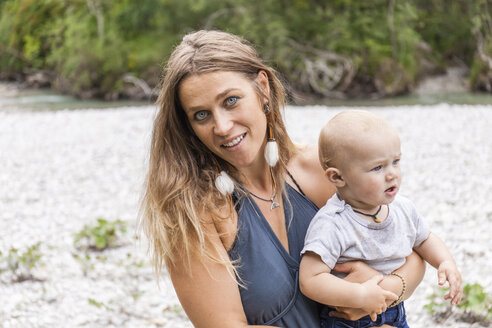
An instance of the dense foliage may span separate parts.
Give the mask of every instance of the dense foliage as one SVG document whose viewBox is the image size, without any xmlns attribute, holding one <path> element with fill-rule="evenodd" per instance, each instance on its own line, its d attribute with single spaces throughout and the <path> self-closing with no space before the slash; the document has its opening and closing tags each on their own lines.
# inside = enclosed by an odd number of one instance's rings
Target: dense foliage
<svg viewBox="0 0 492 328">
<path fill-rule="evenodd" d="M 4 0 L 0 2 L 0 79 L 26 79 L 34 83 L 50 85 L 59 90 L 83 97 L 115 98 L 140 95 L 147 96 L 151 95 L 160 78 L 163 62 L 185 33 L 199 29 L 220 29 L 241 35 L 255 44 L 264 58 L 278 69 L 292 89 L 300 93 L 339 98 L 358 96 L 381 96 L 405 93 L 412 89 L 420 78 L 443 70 L 447 67 L 459 65 L 470 69 L 470 85 L 477 90 L 492 91 L 492 22 L 488 0 L 409 0 L 405 1 L 387 0 L 362 1 L 354 0 L 319 1 L 315 0 L 147 0 L 143 1 L 121 0 Z"/>
</svg>

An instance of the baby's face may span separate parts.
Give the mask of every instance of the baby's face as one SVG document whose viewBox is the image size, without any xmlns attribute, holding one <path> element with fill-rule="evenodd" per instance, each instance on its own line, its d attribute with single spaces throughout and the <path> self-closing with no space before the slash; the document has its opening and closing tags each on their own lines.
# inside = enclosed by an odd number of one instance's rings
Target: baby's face
<svg viewBox="0 0 492 328">
<path fill-rule="evenodd" d="M 340 168 L 343 177 L 345 181 L 345 185 L 342 190 L 345 201 L 354 207 L 360 209 L 372 210 L 380 205 L 392 203 L 399 189 L 401 181 L 400 159 L 401 155 L 400 142 L 398 135 L 392 130 L 383 129 L 374 133 L 367 133 L 356 143 L 347 148 L 348 153 L 343 162 Z"/>
</svg>

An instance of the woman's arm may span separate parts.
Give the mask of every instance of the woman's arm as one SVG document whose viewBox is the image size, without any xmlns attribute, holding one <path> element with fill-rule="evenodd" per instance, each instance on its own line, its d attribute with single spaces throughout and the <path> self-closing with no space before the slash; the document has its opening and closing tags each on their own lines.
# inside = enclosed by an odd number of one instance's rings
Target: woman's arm
<svg viewBox="0 0 492 328">
<path fill-rule="evenodd" d="M 405 300 L 411 296 L 422 280 L 424 276 L 425 272 L 425 263 L 417 253 L 413 252 L 406 258 L 405 264 L 393 272 L 402 276 L 406 283 L 405 291 L 402 299 Z M 400 295 L 402 288 L 402 284 L 401 279 L 397 277 L 392 275 L 387 275 L 379 285 L 385 289 L 392 291 L 398 295 Z"/>
<path fill-rule="evenodd" d="M 248 326 L 246 317 L 241 302 L 238 285 L 224 266 L 196 255 L 191 258 L 189 263 L 184 257 L 180 259 L 173 265 L 168 265 L 168 269 L 173 284 L 180 302 L 189 318 L 196 328 L 244 327 Z M 212 236 L 212 243 L 211 248 L 216 250 L 215 253 L 223 258 L 228 256 L 215 227 L 213 224 L 209 224 L 206 229 L 208 233 Z M 188 263 L 191 270 L 187 269 Z"/>
<path fill-rule="evenodd" d="M 300 265 L 299 274 L 300 290 L 306 296 L 320 303 L 333 306 L 340 306 L 360 308 L 370 313 L 372 320 L 376 320 L 376 316 L 386 310 L 387 306 L 387 302 L 391 303 L 399 297 L 391 292 L 385 290 L 378 285 L 384 276 L 378 274 L 365 282 L 359 283 L 354 283 L 339 278 L 334 275 L 330 274 L 331 270 L 321 259 L 319 255 L 312 252 L 306 252 L 303 256 Z"/>
<path fill-rule="evenodd" d="M 401 267 L 394 271 L 405 279 L 406 285 L 405 291 L 402 299 L 404 300 L 409 298 L 422 280 L 425 272 L 425 263 L 417 253 L 413 252 L 406 258 L 405 264 Z M 345 279 L 354 282 L 364 282 L 371 278 L 379 273 L 362 262 L 358 261 L 354 262 L 348 262 L 343 264 L 339 264 L 334 267 L 335 271 L 343 272 L 348 274 Z M 337 311 L 329 313 L 333 316 L 350 320 L 357 320 L 369 313 L 359 309 L 343 307 L 337 307 Z M 392 275 L 388 275 L 378 284 L 383 288 L 396 294 L 400 295 L 403 287 L 401 279 Z"/>
</svg>

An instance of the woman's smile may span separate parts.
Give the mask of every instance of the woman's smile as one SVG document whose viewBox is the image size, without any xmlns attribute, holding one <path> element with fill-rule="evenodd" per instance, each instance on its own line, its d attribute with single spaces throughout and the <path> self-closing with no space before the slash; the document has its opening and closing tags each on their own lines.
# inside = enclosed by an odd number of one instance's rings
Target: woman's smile
<svg viewBox="0 0 492 328">
<path fill-rule="evenodd" d="M 244 133 L 237 137 L 232 140 L 232 141 L 222 144 L 221 147 L 228 149 L 230 151 L 232 151 L 238 148 L 239 148 L 239 146 L 242 142 L 246 136 L 247 133 Z"/>
</svg>

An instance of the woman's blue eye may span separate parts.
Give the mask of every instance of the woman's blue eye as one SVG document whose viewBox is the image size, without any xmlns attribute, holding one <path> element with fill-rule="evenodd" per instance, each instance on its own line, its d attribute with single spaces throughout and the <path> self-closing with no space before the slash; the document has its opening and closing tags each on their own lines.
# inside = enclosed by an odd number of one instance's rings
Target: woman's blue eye
<svg viewBox="0 0 492 328">
<path fill-rule="evenodd" d="M 226 105 L 231 106 L 236 104 L 239 98 L 236 96 L 231 96 L 226 99 Z"/>
<path fill-rule="evenodd" d="M 378 171 L 382 169 L 382 166 L 380 165 L 378 166 L 373 168 L 372 171 Z"/>
<path fill-rule="evenodd" d="M 208 113 L 204 111 L 200 111 L 194 114 L 194 118 L 199 121 L 204 120 L 206 117 L 207 119 Z"/>
<path fill-rule="evenodd" d="M 400 160 L 398 159 L 393 161 L 393 165 L 395 165 L 399 164 Z"/>
</svg>

